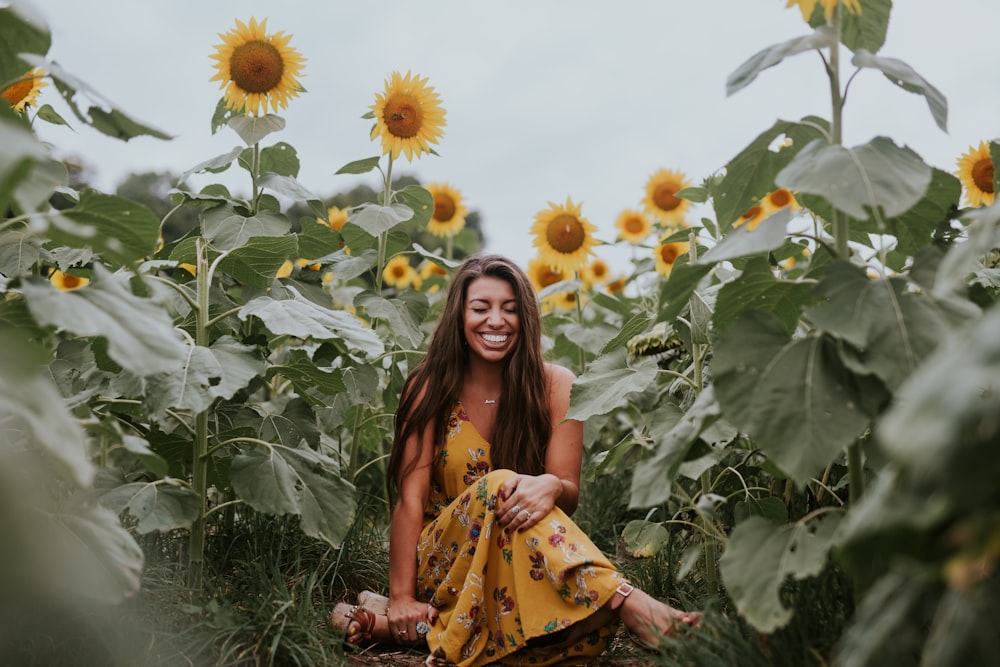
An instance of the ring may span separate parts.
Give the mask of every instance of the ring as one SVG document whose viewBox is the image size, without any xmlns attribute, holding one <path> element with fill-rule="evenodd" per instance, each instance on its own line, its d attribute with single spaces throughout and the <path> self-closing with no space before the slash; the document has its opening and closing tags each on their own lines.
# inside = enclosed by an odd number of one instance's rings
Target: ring
<svg viewBox="0 0 1000 667">
<path fill-rule="evenodd" d="M 421 621 L 416 624 L 416 630 L 417 634 L 422 636 L 427 634 L 430 630 L 430 626 L 426 622 Z"/>
<path fill-rule="evenodd" d="M 515 505 L 512 509 L 512 511 L 516 514 L 520 512 L 521 510 L 520 506 L 519 505 Z"/>
<path fill-rule="evenodd" d="M 532 515 L 532 512 L 528 510 L 527 511 L 526 509 L 521 511 L 526 514 L 528 519 L 530 519 Z"/>
<path fill-rule="evenodd" d="M 403 629 L 405 630 L 401 630 L 396 633 L 400 636 L 403 636 L 407 634 L 407 630 Z"/>
</svg>

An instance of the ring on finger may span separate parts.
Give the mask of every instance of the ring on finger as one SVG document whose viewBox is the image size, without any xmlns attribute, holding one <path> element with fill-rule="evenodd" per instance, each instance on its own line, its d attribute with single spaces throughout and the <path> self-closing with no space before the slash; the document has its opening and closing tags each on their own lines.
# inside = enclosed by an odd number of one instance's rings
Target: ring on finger
<svg viewBox="0 0 1000 667">
<path fill-rule="evenodd" d="M 428 634 L 430 627 L 425 621 L 421 621 L 416 624 L 416 630 L 417 634 L 422 636 Z"/>
<path fill-rule="evenodd" d="M 526 509 L 520 511 L 525 514 L 527 519 L 531 520 L 530 519 L 532 515 L 532 512 Z"/>
<path fill-rule="evenodd" d="M 513 514 L 517 514 L 521 512 L 521 509 L 519 505 L 515 505 L 512 509 Z"/>
</svg>

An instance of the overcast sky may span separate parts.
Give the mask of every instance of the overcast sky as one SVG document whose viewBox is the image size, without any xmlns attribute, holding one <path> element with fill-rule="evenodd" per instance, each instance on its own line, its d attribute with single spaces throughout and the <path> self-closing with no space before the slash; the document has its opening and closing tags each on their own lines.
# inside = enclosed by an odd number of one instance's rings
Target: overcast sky
<svg viewBox="0 0 1000 667">
<path fill-rule="evenodd" d="M 78 153 L 97 169 L 96 185 L 109 192 L 128 172 L 169 170 L 178 173 L 240 144 L 228 128 L 211 135 L 210 118 L 221 95 L 210 56 L 237 19 L 268 19 L 268 31 L 292 33 L 291 44 L 307 58 L 302 84 L 309 90 L 282 112 L 288 127 L 264 142 L 285 141 L 296 147 L 301 161 L 300 182 L 324 198 L 364 182 L 378 188 L 378 172 L 361 177 L 333 175 L 344 163 L 378 154 L 379 146 L 369 140 L 370 121 L 361 119 L 392 70 L 421 74 L 437 89 L 448 117 L 438 154 L 396 167 L 424 182 L 443 181 L 463 191 L 468 207 L 481 213 L 489 250 L 506 254 L 525 265 L 534 254 L 529 230 L 535 214 L 552 202 L 583 202 L 582 214 L 598 227 L 598 237 L 611 242 L 618 212 L 640 204 L 648 176 L 660 168 L 680 169 L 695 183 L 714 173 L 775 120 L 830 114 L 826 80 L 817 54 L 801 54 L 762 74 L 750 87 L 726 98 L 726 76 L 758 50 L 808 31 L 797 8 L 785 9 L 785 0 L 444 0 L 365 2 L 288 0 L 30 0 L 46 15 L 54 38 L 50 56 L 131 115 L 176 137 L 171 142 L 142 137 L 124 144 L 78 124 L 49 87 L 42 96 L 74 125 L 74 130 L 37 123 L 39 134 L 61 153 Z M 845 143 L 854 145 L 884 134 L 913 149 L 931 165 L 950 171 L 969 145 L 1000 135 L 1000 76 L 994 68 L 1000 4 L 997 0 L 897 0 L 883 55 L 903 59 L 946 95 L 949 102 L 949 134 L 938 130 L 923 98 L 902 91 L 870 69 L 853 81 L 845 118 Z M 246 193 L 247 179 L 235 173 L 192 182 L 198 186 L 218 179 Z M 622 255 L 598 248 L 615 265 Z"/>
</svg>

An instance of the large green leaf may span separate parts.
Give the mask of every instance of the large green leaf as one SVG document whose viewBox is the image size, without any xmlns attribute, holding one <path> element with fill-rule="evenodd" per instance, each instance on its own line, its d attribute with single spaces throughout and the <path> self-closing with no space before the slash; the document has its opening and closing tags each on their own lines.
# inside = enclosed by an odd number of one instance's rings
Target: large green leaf
<svg viewBox="0 0 1000 667">
<path fill-rule="evenodd" d="M 786 230 L 791 214 L 790 209 L 784 208 L 766 217 L 752 230 L 749 225 L 743 225 L 728 233 L 718 244 L 714 246 L 703 256 L 699 258 L 699 263 L 714 263 L 766 252 L 780 247 L 785 242 Z"/>
<path fill-rule="evenodd" d="M 227 153 L 219 155 L 204 161 L 187 170 L 179 177 L 177 182 L 178 186 L 186 181 L 188 177 L 196 173 L 207 171 L 215 173 L 227 169 L 245 148 L 237 146 Z"/>
<path fill-rule="evenodd" d="M 37 10 L 33 3 L 22 0 L 13 0 L 0 9 L 0 89 L 4 89 L 18 80 L 34 66 L 21 58 L 20 54 L 28 53 L 46 55 L 51 45 L 51 38 L 48 26 L 44 18 Z"/>
<path fill-rule="evenodd" d="M 81 336 L 101 336 L 107 339 L 109 356 L 119 365 L 138 375 L 147 375 L 159 372 L 171 372 L 180 368 L 189 353 L 177 335 L 168 313 L 158 304 L 150 299 L 135 296 L 129 288 L 129 276 L 125 274 L 109 274 L 100 264 L 94 264 L 94 280 L 85 287 L 71 291 L 61 291 L 42 279 L 26 280 L 22 287 L 32 314 L 39 323 L 54 326 Z"/>
<path fill-rule="evenodd" d="M 867 144 L 850 148 L 816 139 L 798 152 L 793 160 L 775 176 L 775 184 L 793 191 L 818 195 L 849 216 L 860 219 L 867 218 L 870 211 L 881 209 L 881 215 L 892 217 L 900 215 L 915 205 L 925 194 L 931 181 L 932 170 L 917 154 L 907 148 L 900 148 L 888 138 L 877 137 Z"/>
<path fill-rule="evenodd" d="M 372 203 L 367 203 L 351 209 L 349 216 L 350 223 L 356 225 L 373 237 L 377 237 L 381 234 L 414 217 L 414 211 L 407 205 L 400 203 L 396 203 L 389 206 L 383 206 Z"/>
<path fill-rule="evenodd" d="M 928 82 L 909 65 L 899 59 L 876 56 L 865 49 L 859 49 L 855 53 L 851 63 L 858 67 L 879 69 L 892 82 L 906 91 L 924 96 L 936 123 L 941 130 L 947 132 L 947 123 L 948 107 L 946 98 L 938 89 Z"/>
<path fill-rule="evenodd" d="M 410 222 L 419 227 L 425 226 L 431 218 L 434 212 L 434 201 L 433 196 L 426 188 L 416 185 L 411 185 L 405 187 L 396 193 L 401 202 L 413 211 L 413 216 Z"/>
<path fill-rule="evenodd" d="M 253 378 L 264 375 L 266 367 L 255 347 L 242 344 L 231 336 L 225 335 L 214 341 L 209 348 L 210 353 L 215 357 L 222 372 L 220 381 L 211 387 L 211 394 L 223 399 L 229 399 L 238 391 L 248 385 Z"/>
<path fill-rule="evenodd" d="M 103 494 L 99 500 L 104 506 L 118 513 L 126 511 L 137 520 L 136 529 L 141 535 L 156 531 L 164 532 L 176 529 L 189 528 L 199 515 L 201 508 L 201 501 L 198 495 L 190 489 L 165 481 L 156 482 L 138 482 L 125 484 Z"/>
<path fill-rule="evenodd" d="M 670 542 L 670 534 L 662 524 L 643 520 L 631 520 L 624 528 L 621 535 L 621 540 L 624 544 L 626 552 L 631 558 L 648 558 L 656 555 Z"/>
<path fill-rule="evenodd" d="M 56 242 L 73 248 L 90 247 L 106 261 L 117 266 L 125 265 L 152 254 L 158 242 L 160 231 L 160 222 L 156 215 L 145 206 L 117 196 L 104 194 L 91 190 L 86 190 L 81 195 L 79 202 L 71 208 L 62 211 L 51 219 L 47 235 Z M 68 225 L 63 218 L 69 219 L 73 223 Z"/>
<path fill-rule="evenodd" d="M 967 223 L 967 242 L 954 244 L 942 260 L 935 277 L 933 292 L 937 298 L 947 299 L 966 294 L 968 285 L 967 280 L 968 276 L 983 267 L 982 258 L 994 248 L 1000 247 L 1000 201 L 989 207 L 977 209 L 966 214 L 965 219 Z"/>
<path fill-rule="evenodd" d="M 304 217 L 299 220 L 301 230 L 298 235 L 298 252 L 301 257 L 309 259 L 318 259 L 334 253 L 342 249 L 345 244 L 342 235 L 327 225 L 321 223 L 313 218 Z"/>
<path fill-rule="evenodd" d="M 0 153 L 0 207 L 6 211 L 15 196 L 18 187 L 29 178 L 34 165 L 46 159 L 47 153 L 43 146 L 26 126 L 0 114 L 0 145 L 4 146 Z"/>
<path fill-rule="evenodd" d="M 339 547 L 353 521 L 356 506 L 355 489 L 348 481 L 323 471 L 335 468 L 336 463 L 311 450 L 275 446 L 254 448 L 234 457 L 229 474 L 235 491 L 250 506 L 259 511 L 271 514 L 294 514 L 300 516 L 301 525 L 306 534 L 323 540 L 335 547 Z"/>
<path fill-rule="evenodd" d="M 300 162 L 296 150 L 292 145 L 284 142 L 279 142 L 260 150 L 260 158 L 259 171 L 261 175 L 275 174 L 295 179 L 299 176 Z"/>
<path fill-rule="evenodd" d="M 895 390 L 907 379 L 952 329 L 947 316 L 930 295 L 912 290 L 904 278 L 869 279 L 863 269 L 846 262 L 839 262 L 828 268 L 815 292 L 824 302 L 809 309 L 805 316 L 819 328 L 846 341 L 859 350 L 859 359 L 870 372 L 880 377 L 889 388 Z"/>
<path fill-rule="evenodd" d="M 315 215 L 321 215 L 327 212 L 320 197 L 311 191 L 295 178 L 291 176 L 269 173 L 261 175 L 258 182 L 261 187 L 272 191 L 277 194 L 296 202 L 306 202 Z"/>
<path fill-rule="evenodd" d="M 187 349 L 188 354 L 181 367 L 170 372 L 154 374 L 144 379 L 144 404 L 152 417 L 163 420 L 168 409 L 188 410 L 193 414 L 200 413 L 209 407 L 216 399 L 215 387 L 221 384 L 224 373 L 219 361 L 208 348 L 190 344 Z"/>
<path fill-rule="evenodd" d="M 358 352 L 365 356 L 376 357 L 385 350 L 382 341 L 376 333 L 362 324 L 353 314 L 343 311 L 323 308 L 297 295 L 295 299 L 276 300 L 268 296 L 257 297 L 246 304 L 237 314 L 243 321 L 252 316 L 258 317 L 273 334 L 293 336 L 304 339 L 311 338 L 319 340 L 342 340 L 350 350 Z"/>
<path fill-rule="evenodd" d="M 842 18 L 841 41 L 849 49 L 856 52 L 862 48 L 876 54 L 883 46 L 888 28 L 892 4 L 892 0 L 860 0 L 861 12 L 857 14 L 842 9 Z M 819 9 L 823 3 L 817 3 Z"/>
<path fill-rule="evenodd" d="M 762 517 L 754 516 L 742 522 L 733 529 L 720 563 L 721 573 L 727 590 L 746 620 L 760 632 L 771 633 L 787 624 L 792 616 L 792 610 L 784 606 L 781 600 L 781 589 L 788 576 L 799 580 L 818 575 L 826 565 L 828 552 L 837 544 L 835 533 L 841 517 L 837 515 L 825 514 L 806 524 L 776 524 Z"/>
<path fill-rule="evenodd" d="M 412 349 L 417 348 L 423 340 L 424 334 L 420 327 L 421 321 L 414 317 L 406 301 L 400 298 L 388 299 L 379 296 L 368 290 L 360 293 L 355 297 L 354 304 L 358 309 L 363 309 L 370 318 L 386 321 L 389 325 L 392 336 Z"/>
<path fill-rule="evenodd" d="M 38 244 L 32 234 L 26 231 L 15 229 L 0 233 L 0 272 L 5 276 L 12 277 L 22 275 L 37 262 L 40 255 Z"/>
<path fill-rule="evenodd" d="M 658 366 L 654 358 L 644 357 L 630 362 L 626 357 L 625 348 L 618 348 L 610 353 L 599 357 L 590 364 L 585 372 L 576 379 L 571 390 L 571 405 L 567 415 L 567 419 L 577 419 L 583 421 L 592 416 L 607 413 L 627 403 L 629 394 L 645 390 L 658 374 Z"/>
<path fill-rule="evenodd" d="M 836 44 L 836 35 L 833 30 L 824 25 L 817 28 L 813 33 L 772 45 L 758 52 L 740 66 L 728 77 L 726 91 L 729 96 L 749 85 L 764 70 L 778 64 L 788 57 L 807 51 L 827 48 Z"/>
<path fill-rule="evenodd" d="M 296 235 L 289 234 L 284 236 L 257 236 L 249 239 L 242 245 L 229 252 L 227 256 L 220 261 L 219 268 L 242 283 L 258 289 L 267 289 L 271 286 L 278 271 L 288 257 L 297 254 L 298 240 Z"/>
<path fill-rule="evenodd" d="M 828 122 L 823 119 L 809 116 L 798 122 L 780 120 L 763 132 L 726 165 L 725 175 L 720 182 L 712 187 L 713 204 L 720 230 L 725 232 L 732 228 L 733 222 L 754 205 L 758 199 L 774 189 L 774 176 L 790 162 L 799 150 L 815 139 L 828 137 Z M 791 145 L 775 150 L 771 147 L 783 138 L 791 140 Z"/>
<path fill-rule="evenodd" d="M 283 130 L 285 126 L 285 121 L 282 117 L 272 114 L 265 114 L 260 116 L 242 115 L 232 116 L 228 122 L 229 127 L 237 133 L 247 146 L 253 146 L 272 133 Z"/>
<path fill-rule="evenodd" d="M 711 365 L 716 394 L 726 419 L 742 432 L 749 434 L 763 451 L 798 483 L 805 483 L 838 457 L 867 427 L 870 419 L 863 411 L 854 376 L 842 365 L 834 339 L 818 334 L 792 339 L 781 322 L 773 314 L 748 310 L 719 338 Z"/>
<path fill-rule="evenodd" d="M 279 237 L 289 233 L 292 225 L 284 215 L 270 210 L 263 210 L 250 217 L 239 214 L 230 207 L 224 206 L 208 210 L 203 215 L 202 227 L 204 236 L 210 240 L 215 247 L 221 250 L 231 250 L 244 245 L 251 237 Z"/>
<path fill-rule="evenodd" d="M 713 320 L 713 325 L 717 334 L 721 334 L 744 312 L 751 309 L 771 312 L 782 322 L 786 331 L 791 334 L 795 329 L 804 305 L 808 302 L 813 288 L 809 283 L 781 280 L 774 276 L 766 259 L 758 258 L 748 262 L 741 275 L 721 288 L 717 298 Z"/>
<path fill-rule="evenodd" d="M 683 310 L 688 303 L 692 295 L 704 278 L 713 272 L 715 266 L 710 263 L 700 263 L 696 264 L 686 264 L 675 267 L 671 272 L 669 278 L 661 284 L 659 321 L 672 322 Z"/>
<path fill-rule="evenodd" d="M 671 495 L 673 480 L 692 446 L 704 430 L 720 418 L 720 410 L 712 386 L 708 386 L 699 395 L 695 402 L 673 426 L 656 445 L 656 451 L 650 459 L 645 460 L 634 469 L 631 487 L 630 507 L 635 508 L 649 507 L 665 503 Z"/>
<path fill-rule="evenodd" d="M 342 370 L 338 368 L 325 369 L 320 367 L 301 350 L 293 350 L 288 361 L 282 364 L 271 365 L 268 369 L 268 377 L 279 375 L 291 381 L 298 394 L 308 400 L 312 391 L 318 391 L 327 395 L 331 395 L 346 391 Z"/>
</svg>

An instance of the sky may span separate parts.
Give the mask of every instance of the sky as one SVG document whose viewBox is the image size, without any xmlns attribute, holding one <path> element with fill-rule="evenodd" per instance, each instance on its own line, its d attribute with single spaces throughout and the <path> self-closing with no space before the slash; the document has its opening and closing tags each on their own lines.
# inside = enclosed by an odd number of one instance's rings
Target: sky
<svg viewBox="0 0 1000 667">
<path fill-rule="evenodd" d="M 820 58 L 814 53 L 800 54 L 762 73 L 748 88 L 726 97 L 727 76 L 758 50 L 809 31 L 797 8 L 785 8 L 785 0 L 452 0 L 383 0 L 377 3 L 245 0 L 27 0 L 46 16 L 54 40 L 49 55 L 128 114 L 175 137 L 168 142 L 143 136 L 123 143 L 78 123 L 50 87 L 38 102 L 49 102 L 74 128 L 35 123 L 41 139 L 52 143 L 57 156 L 78 154 L 95 169 L 94 185 L 109 192 L 130 172 L 167 171 L 179 174 L 241 143 L 228 127 L 211 134 L 211 118 L 221 94 L 211 55 L 236 20 L 267 19 L 268 32 L 284 31 L 307 61 L 301 82 L 307 90 L 280 113 L 288 125 L 263 143 L 283 141 L 295 147 L 301 162 L 299 182 L 323 198 L 363 183 L 380 188 L 378 171 L 360 176 L 334 175 L 343 164 L 379 154 L 380 145 L 369 140 L 371 121 L 362 119 L 392 71 L 413 71 L 437 90 L 448 121 L 435 155 L 396 162 L 395 171 L 428 182 L 445 182 L 463 192 L 468 209 L 480 212 L 487 250 L 508 255 L 524 266 L 535 255 L 530 230 L 536 213 L 570 197 L 597 228 L 596 238 L 613 243 L 618 213 L 641 204 L 648 176 L 663 168 L 682 170 L 694 184 L 716 172 L 773 122 L 814 114 L 830 118 L 829 93 Z M 1000 135 L 1000 76 L 994 67 L 1000 3 L 995 0 L 896 0 L 885 45 L 879 55 L 903 59 L 949 99 L 948 133 L 938 129 L 923 98 L 901 90 L 872 69 L 861 72 L 852 83 L 845 112 L 844 142 L 856 146 L 882 134 L 910 147 L 932 166 L 950 171 L 969 146 Z M 236 192 L 250 190 L 246 174 L 232 167 L 227 174 L 191 177 L 192 186 L 222 181 Z M 615 267 L 624 261 L 623 247 L 599 246 L 595 252 Z"/>
</svg>

